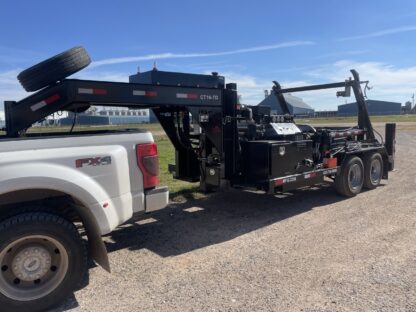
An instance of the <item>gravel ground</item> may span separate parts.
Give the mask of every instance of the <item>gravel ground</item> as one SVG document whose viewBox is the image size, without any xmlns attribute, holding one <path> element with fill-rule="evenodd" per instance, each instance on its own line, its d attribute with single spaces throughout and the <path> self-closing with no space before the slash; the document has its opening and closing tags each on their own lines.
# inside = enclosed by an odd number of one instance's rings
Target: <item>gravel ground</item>
<svg viewBox="0 0 416 312">
<path fill-rule="evenodd" d="M 352 199 L 345 199 L 336 195 L 330 186 L 300 190 L 279 198 L 254 193 L 234 191 L 212 195 L 207 199 L 173 205 L 162 211 L 142 217 L 121 227 L 106 238 L 113 273 L 109 274 L 99 267 L 90 269 L 89 285 L 78 291 L 56 311 L 299 311 L 416 311 L 416 202 L 416 171 L 414 163 L 416 156 L 416 130 L 399 130 L 398 138 L 396 171 L 376 190 L 364 192 Z"/>
</svg>

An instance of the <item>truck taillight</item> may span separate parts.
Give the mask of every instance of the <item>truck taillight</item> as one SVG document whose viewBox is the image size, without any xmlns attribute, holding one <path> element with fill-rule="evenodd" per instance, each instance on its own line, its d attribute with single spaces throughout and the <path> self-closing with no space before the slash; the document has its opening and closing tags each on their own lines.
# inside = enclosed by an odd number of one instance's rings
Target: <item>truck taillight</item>
<svg viewBox="0 0 416 312">
<path fill-rule="evenodd" d="M 145 144 L 140 144 L 136 145 L 137 163 L 142 172 L 143 176 L 143 183 L 145 189 L 151 188 L 157 186 L 159 183 L 159 162 L 157 150 L 157 145 L 154 143 L 147 143 Z"/>
</svg>

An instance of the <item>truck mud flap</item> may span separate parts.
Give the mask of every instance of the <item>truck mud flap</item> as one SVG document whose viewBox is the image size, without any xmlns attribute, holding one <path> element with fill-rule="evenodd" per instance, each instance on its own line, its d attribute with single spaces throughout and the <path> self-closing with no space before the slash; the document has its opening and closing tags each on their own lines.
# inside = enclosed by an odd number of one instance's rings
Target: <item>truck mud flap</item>
<svg viewBox="0 0 416 312">
<path fill-rule="evenodd" d="M 388 163 L 389 167 L 388 170 L 391 171 L 394 169 L 395 150 L 396 136 L 396 124 L 394 123 L 387 123 L 385 126 L 385 147 L 387 152 L 388 158 Z"/>
</svg>

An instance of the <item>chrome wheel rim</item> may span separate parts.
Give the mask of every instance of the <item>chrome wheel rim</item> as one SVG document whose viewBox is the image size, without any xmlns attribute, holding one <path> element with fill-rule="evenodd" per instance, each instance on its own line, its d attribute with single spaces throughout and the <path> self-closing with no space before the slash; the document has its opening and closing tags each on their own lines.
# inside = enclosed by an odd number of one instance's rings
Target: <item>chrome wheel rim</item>
<svg viewBox="0 0 416 312">
<path fill-rule="evenodd" d="M 382 173 L 381 164 L 379 160 L 377 159 L 373 159 L 370 166 L 370 177 L 372 184 L 376 185 L 380 183 Z"/>
<path fill-rule="evenodd" d="M 49 294 L 59 286 L 65 277 L 68 269 L 68 254 L 63 245 L 58 241 L 48 236 L 40 235 L 29 235 L 12 242 L 3 249 L 0 254 L 1 273 L 0 276 L 0 292 L 4 295 L 14 300 L 23 301 L 35 300 L 43 297 Z"/>
<path fill-rule="evenodd" d="M 361 166 L 358 165 L 360 164 L 354 164 L 350 167 L 348 175 L 348 181 L 350 189 L 356 191 L 354 190 L 358 190 L 362 185 L 363 179 L 362 169 Z"/>
</svg>

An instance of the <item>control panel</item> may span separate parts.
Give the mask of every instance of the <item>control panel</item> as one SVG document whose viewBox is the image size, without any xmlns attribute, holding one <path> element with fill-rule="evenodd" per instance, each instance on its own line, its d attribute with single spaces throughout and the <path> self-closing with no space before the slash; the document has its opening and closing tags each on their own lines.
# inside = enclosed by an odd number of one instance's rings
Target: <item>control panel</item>
<svg viewBox="0 0 416 312">
<path fill-rule="evenodd" d="M 291 135 L 301 133 L 300 129 L 293 123 L 270 123 L 270 124 L 278 135 Z"/>
</svg>

